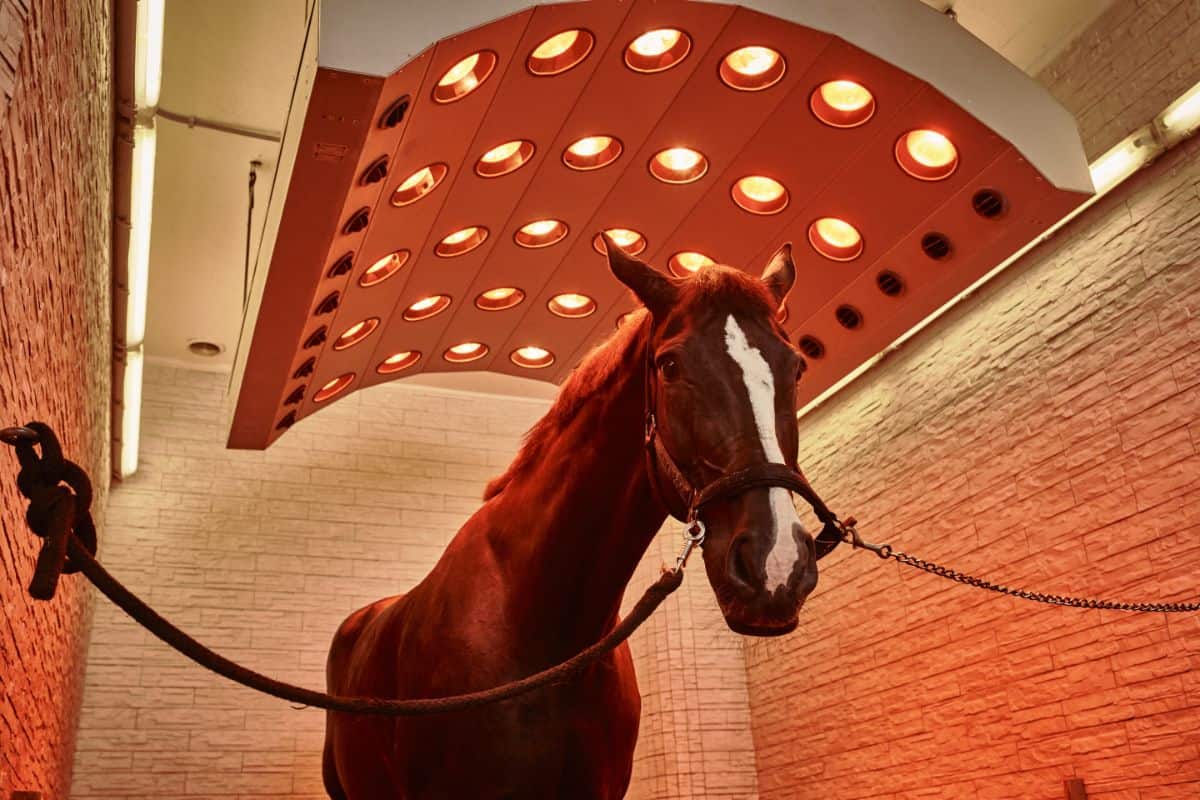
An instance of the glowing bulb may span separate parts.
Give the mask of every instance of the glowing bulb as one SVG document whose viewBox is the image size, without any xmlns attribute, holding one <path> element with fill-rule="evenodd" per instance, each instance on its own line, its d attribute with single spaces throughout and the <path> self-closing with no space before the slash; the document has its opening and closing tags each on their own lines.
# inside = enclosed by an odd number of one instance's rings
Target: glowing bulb
<svg viewBox="0 0 1200 800">
<path fill-rule="evenodd" d="M 560 225 L 559 221 L 551 219 L 540 220 L 529 223 L 521 227 L 521 232 L 531 236 L 538 237 L 543 236 L 552 232 Z"/>
<path fill-rule="evenodd" d="M 635 231 L 627 229 L 613 228 L 606 231 L 611 238 L 622 248 L 630 246 L 639 240 L 642 236 Z"/>
<path fill-rule="evenodd" d="M 471 238 L 478 231 L 477 227 L 471 226 L 452 233 L 443 238 L 442 243 L 448 245 L 452 245 L 459 244 Z"/>
<path fill-rule="evenodd" d="M 934 168 L 944 167 L 954 162 L 957 157 L 956 149 L 947 137 L 934 131 L 928 130 L 919 130 L 908 133 L 906 139 L 906 146 L 910 154 L 915 161 L 924 166 Z"/>
<path fill-rule="evenodd" d="M 684 251 L 675 254 L 671 259 L 671 263 L 687 273 L 692 273 L 702 268 L 715 265 L 715 261 L 711 258 L 701 253 L 693 251 Z"/>
<path fill-rule="evenodd" d="M 584 295 L 571 293 L 557 295 L 554 300 L 561 306 L 569 310 L 574 310 L 586 307 L 593 302 L 590 298 Z"/>
<path fill-rule="evenodd" d="M 414 311 L 423 311 L 432 307 L 438 303 L 440 299 L 440 296 L 430 296 L 422 299 L 411 304 L 409 308 Z"/>
<path fill-rule="evenodd" d="M 386 358 L 384 363 L 389 366 L 393 366 L 404 362 L 413 357 L 413 351 L 402 351 Z"/>
<path fill-rule="evenodd" d="M 743 194 L 752 200 L 761 203 L 770 203 L 779 199 L 784 193 L 784 187 L 777 181 L 771 178 L 763 176 L 748 176 L 740 180 L 738 184 Z"/>
<path fill-rule="evenodd" d="M 630 49 L 640 55 L 650 57 L 660 56 L 673 48 L 679 41 L 682 35 L 681 31 L 674 29 L 656 29 L 641 35 L 630 44 Z"/>
<path fill-rule="evenodd" d="M 561 55 L 569 50 L 576 42 L 580 35 L 578 30 L 568 30 L 551 37 L 542 42 L 532 53 L 533 58 L 541 60 L 548 60 Z"/>
<path fill-rule="evenodd" d="M 503 301 L 513 296 L 518 290 L 512 287 L 502 287 L 483 292 L 481 296 L 490 301 Z"/>
<path fill-rule="evenodd" d="M 725 60 L 731 69 L 740 74 L 748 76 L 756 76 L 761 75 L 771 69 L 780 59 L 779 53 L 769 48 L 761 46 L 747 46 L 734 51 L 727 56 Z"/>
<path fill-rule="evenodd" d="M 450 351 L 457 355 L 469 355 L 477 352 L 482 348 L 482 344 L 475 342 L 468 342 L 449 347 Z"/>
<path fill-rule="evenodd" d="M 568 147 L 568 151 L 580 157 L 591 157 L 600 153 L 609 147 L 613 141 L 612 137 L 600 135 L 601 136 L 592 136 L 581 139 Z"/>
<path fill-rule="evenodd" d="M 855 227 L 842 220 L 834 218 L 822 218 L 816 221 L 817 234 L 825 241 L 836 248 L 853 248 L 861 242 L 861 236 Z"/>
<path fill-rule="evenodd" d="M 820 94 L 825 103 L 837 111 L 849 112 L 861 110 L 871 103 L 873 99 L 872 95 L 865 87 L 855 82 L 847 80 L 836 80 L 823 84 L 820 88 Z"/>
<path fill-rule="evenodd" d="M 526 346 L 518 349 L 517 352 L 523 358 L 530 361 L 539 361 L 543 360 L 550 355 L 549 351 L 543 348 L 535 346 Z"/>
<path fill-rule="evenodd" d="M 402 182 L 398 188 L 401 191 L 409 191 L 421 185 L 428 187 L 434 182 L 434 176 L 432 171 L 429 167 L 425 167 L 412 174 Z"/>
<path fill-rule="evenodd" d="M 459 61 L 446 72 L 438 82 L 438 85 L 444 87 L 453 85 L 464 78 L 474 70 L 478 64 L 480 59 L 480 53 L 475 53 Z M 468 88 L 473 88 L 478 82 L 473 80 Z"/>
<path fill-rule="evenodd" d="M 502 162 L 511 157 L 519 151 L 523 142 L 520 140 L 514 140 L 500 145 L 486 152 L 480 159 L 482 161 L 486 163 L 495 163 Z"/>
<path fill-rule="evenodd" d="M 665 168 L 676 171 L 687 171 L 698 165 L 703 157 L 699 152 L 688 148 L 676 147 L 662 151 L 655 157 Z"/>
<path fill-rule="evenodd" d="M 350 326 L 342 335 L 341 339 L 347 339 L 352 338 L 362 330 L 367 324 L 365 320 Z"/>
<path fill-rule="evenodd" d="M 392 355 L 387 358 L 377 366 L 376 371 L 380 374 L 389 374 L 399 372 L 412 366 L 420 360 L 422 354 L 418 351 L 401 351 Z"/>
</svg>

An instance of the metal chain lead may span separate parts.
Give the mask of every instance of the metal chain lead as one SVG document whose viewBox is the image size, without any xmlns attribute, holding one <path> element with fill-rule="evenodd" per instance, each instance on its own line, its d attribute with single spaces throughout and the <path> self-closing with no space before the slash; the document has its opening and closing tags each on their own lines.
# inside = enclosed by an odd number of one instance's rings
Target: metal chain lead
<svg viewBox="0 0 1200 800">
<path fill-rule="evenodd" d="M 890 558 L 898 562 L 962 584 L 1041 603 L 1078 608 L 1146 612 L 1189 612 L 1200 611 L 1200 602 L 1139 603 L 1049 594 L 1011 587 L 962 573 L 956 570 L 889 548 L 879 553 L 882 558 Z"/>
<path fill-rule="evenodd" d="M 856 520 L 851 517 L 839 523 L 845 540 L 855 548 L 869 550 L 885 560 L 891 559 L 903 564 L 958 583 L 1035 602 L 1067 607 L 1142 612 L 1191 612 L 1200 611 L 1200 602 L 1138 603 L 1089 598 L 1083 598 L 1050 594 L 1011 587 L 966 574 L 942 565 L 916 557 L 904 552 L 894 550 L 890 544 L 875 544 L 863 540 L 856 528 Z"/>
</svg>

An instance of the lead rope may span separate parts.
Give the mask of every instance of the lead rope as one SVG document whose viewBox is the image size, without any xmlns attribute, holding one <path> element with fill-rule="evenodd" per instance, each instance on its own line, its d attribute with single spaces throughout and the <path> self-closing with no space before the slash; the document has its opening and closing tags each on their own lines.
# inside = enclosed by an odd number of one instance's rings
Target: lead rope
<svg viewBox="0 0 1200 800">
<path fill-rule="evenodd" d="M 0 440 L 15 447 L 21 468 L 17 481 L 19 490 L 31 502 L 25 519 L 33 532 L 44 540 L 29 590 L 33 598 L 47 601 L 53 599 L 61 573 L 82 572 L 106 597 L 160 640 L 201 666 L 246 687 L 291 702 L 332 711 L 391 716 L 418 716 L 470 709 L 517 697 L 544 687 L 570 681 L 624 641 L 682 584 L 685 553 L 672 570 L 666 570 L 645 592 L 627 616 L 599 641 L 562 663 L 526 677 L 491 689 L 445 697 L 398 700 L 367 697 L 336 696 L 282 682 L 240 665 L 209 649 L 162 617 L 95 561 L 95 531 L 90 512 L 92 493 L 90 480 L 80 467 L 64 459 L 56 436 L 46 424 L 33 422 L 26 426 L 0 430 Z M 35 445 L 42 446 L 40 459 L 34 449 Z"/>
</svg>

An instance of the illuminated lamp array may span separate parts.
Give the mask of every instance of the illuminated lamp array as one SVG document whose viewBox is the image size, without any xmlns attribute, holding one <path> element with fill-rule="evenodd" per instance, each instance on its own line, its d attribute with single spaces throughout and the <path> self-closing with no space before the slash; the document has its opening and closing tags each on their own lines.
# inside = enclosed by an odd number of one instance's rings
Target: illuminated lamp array
<svg viewBox="0 0 1200 800">
<path fill-rule="evenodd" d="M 611 228 L 604 231 L 614 240 L 620 249 L 629 255 L 636 256 L 645 250 L 647 246 L 647 239 L 640 233 L 631 229 L 617 228 Z M 601 234 L 597 234 L 593 239 L 593 248 L 602 255 L 607 254 L 607 250 L 605 240 Z"/>
<path fill-rule="evenodd" d="M 770 87 L 779 82 L 786 71 L 786 63 L 781 54 L 773 49 L 763 46 L 746 46 L 730 52 L 722 61 L 719 70 L 721 80 L 732 88 L 744 91 L 759 91 Z"/>
<path fill-rule="evenodd" d="M 569 167 L 576 170 L 585 171 L 602 168 L 614 162 L 621 154 L 623 147 L 620 141 L 614 137 L 605 135 L 595 135 L 582 138 L 569 145 L 564 151 L 562 158 L 564 163 Z"/>
<path fill-rule="evenodd" d="M 406 321 L 419 321 L 430 318 L 442 312 L 451 305 L 451 298 L 440 294 L 426 297 L 412 303 L 403 311 L 402 318 Z"/>
<path fill-rule="evenodd" d="M 482 292 L 474 301 L 477 308 L 487 311 L 498 311 L 512 308 L 521 303 L 525 298 L 525 292 L 518 287 L 499 287 Z"/>
<path fill-rule="evenodd" d="M 835 80 L 821 84 L 810 96 L 810 107 L 817 118 L 827 125 L 842 128 L 856 127 L 865 123 L 874 115 L 876 105 L 874 98 L 870 91 L 860 84 L 849 80 Z"/>
<path fill-rule="evenodd" d="M 809 226 L 808 235 L 811 244 L 817 252 L 829 259 L 837 261 L 849 261 L 858 257 L 863 251 L 863 238 L 855 227 L 841 219 L 825 217 L 816 220 Z"/>
<path fill-rule="evenodd" d="M 531 221 L 518 229 L 514 235 L 514 240 L 519 246 L 532 249 L 547 247 L 562 241 L 568 235 L 568 227 L 562 220 L 548 219 Z"/>
<path fill-rule="evenodd" d="M 527 68 L 532 74 L 540 76 L 550 76 L 560 74 L 581 63 L 591 51 L 595 42 L 595 37 L 588 30 L 572 29 L 557 34 L 545 40 L 534 49 L 527 60 Z"/>
<path fill-rule="evenodd" d="M 485 50 L 467 56 L 452 66 L 438 81 L 433 91 L 432 98 L 439 103 L 450 103 L 461 99 L 479 87 L 492 73 L 498 61 L 497 55 L 493 51 Z"/>
<path fill-rule="evenodd" d="M 401 351 L 390 356 L 378 365 L 376 369 L 377 373 L 385 375 L 397 373 L 413 366 L 420 360 L 422 354 L 418 351 Z"/>
<path fill-rule="evenodd" d="M 667 263 L 671 272 L 678 277 L 688 277 L 701 268 L 714 265 L 715 261 L 707 255 L 693 251 L 681 251 L 672 255 Z"/>
<path fill-rule="evenodd" d="M 396 188 L 391 198 L 391 205 L 398 207 L 404 206 L 414 202 L 428 194 L 439 185 L 449 171 L 445 163 L 434 163 L 420 169 L 410 175 Z"/>
<path fill-rule="evenodd" d="M 379 259 L 364 271 L 359 280 L 359 285 L 363 287 L 369 287 L 377 285 L 395 274 L 406 264 L 410 257 L 410 252 L 406 250 L 398 250 Z"/>
<path fill-rule="evenodd" d="M 661 72 L 681 62 L 690 52 L 692 43 L 690 37 L 681 30 L 670 28 L 664 28 L 649 31 L 636 38 L 626 47 L 624 56 L 626 65 L 635 71 L 645 73 Z"/>
<path fill-rule="evenodd" d="M 554 296 L 548 303 L 548 310 L 557 316 L 565 318 L 581 318 L 589 316 L 596 311 L 597 305 L 594 299 L 586 295 L 575 293 L 563 293 Z"/>
<path fill-rule="evenodd" d="M 687 184 L 700 179 L 708 170 L 708 159 L 696 150 L 684 147 L 672 147 L 659 152 L 649 161 L 649 171 L 658 180 L 673 184 Z"/>
<path fill-rule="evenodd" d="M 381 320 L 377 317 L 372 317 L 360 321 L 345 330 L 333 343 L 333 350 L 345 350 L 359 343 L 368 337 L 378 326 Z"/>
<path fill-rule="evenodd" d="M 932 181 L 941 180 L 950 176 L 955 170 L 958 164 L 958 154 L 954 145 L 945 135 L 932 130 L 920 129 L 906 133 L 897 140 L 895 154 L 898 163 L 905 172 L 918 179 Z"/>
<path fill-rule="evenodd" d="M 443 354 L 443 359 L 451 363 L 466 363 L 481 359 L 490 351 L 485 343 L 473 342 L 465 342 L 449 347 Z"/>
<path fill-rule="evenodd" d="M 508 174 L 516 170 L 528 162 L 535 152 L 535 147 L 532 142 L 525 140 L 513 140 L 499 145 L 485 152 L 477 161 L 475 167 L 476 173 L 482 177 L 492 178 Z"/>
<path fill-rule="evenodd" d="M 324 384 L 312 397 L 313 403 L 320 403 L 325 402 L 340 394 L 352 384 L 356 376 L 354 372 L 349 372 L 332 379 Z"/>
<path fill-rule="evenodd" d="M 488 235 L 488 230 L 481 226 L 470 226 L 446 235 L 435 247 L 435 255 L 448 258 L 462 255 L 475 249 L 485 241 Z"/>
<path fill-rule="evenodd" d="M 546 349 L 532 345 L 519 348 L 510 353 L 510 360 L 518 366 L 531 369 L 539 369 L 551 366 L 555 360 L 553 353 Z"/>
<path fill-rule="evenodd" d="M 734 202 L 740 207 L 748 212 L 760 215 L 770 215 L 780 213 L 789 203 L 789 195 L 785 187 L 777 181 L 769 177 L 751 174 L 736 181 L 731 191 Z"/>
</svg>

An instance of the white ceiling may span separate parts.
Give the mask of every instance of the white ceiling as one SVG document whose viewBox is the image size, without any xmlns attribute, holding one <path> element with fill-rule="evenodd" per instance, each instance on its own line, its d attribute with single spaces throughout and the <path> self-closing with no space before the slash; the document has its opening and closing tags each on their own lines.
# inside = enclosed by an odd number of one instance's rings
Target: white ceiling
<svg viewBox="0 0 1200 800">
<path fill-rule="evenodd" d="M 146 349 L 149 358 L 197 367 L 229 370 L 240 330 L 247 215 L 247 183 L 251 160 L 260 160 L 251 253 L 253 258 L 272 181 L 277 144 L 158 119 L 158 136 Z M 307 8 L 314 0 L 166 0 L 161 107 L 173 112 L 263 131 L 280 132 L 287 113 L 302 46 Z M 1026 72 L 1035 75 L 1115 0 L 958 0 L 953 4 L 959 23 Z M 546 384 L 482 374 L 465 378 L 461 388 L 546 395 Z M 226 349 L 216 357 L 195 356 L 187 350 L 191 340 L 213 341 Z M 940 11 L 952 4 L 946 0 L 922 0 Z"/>
</svg>

